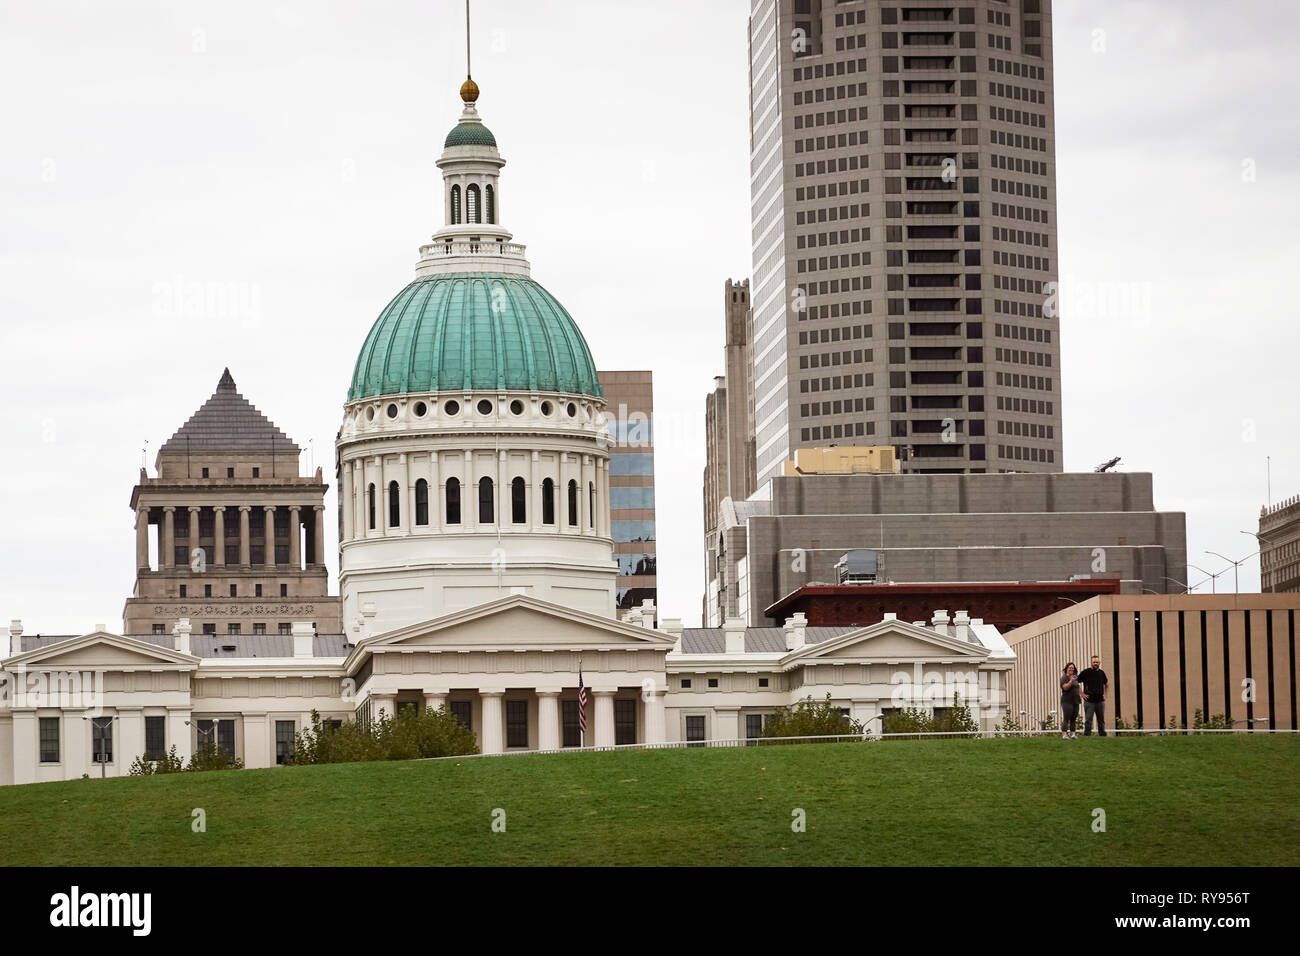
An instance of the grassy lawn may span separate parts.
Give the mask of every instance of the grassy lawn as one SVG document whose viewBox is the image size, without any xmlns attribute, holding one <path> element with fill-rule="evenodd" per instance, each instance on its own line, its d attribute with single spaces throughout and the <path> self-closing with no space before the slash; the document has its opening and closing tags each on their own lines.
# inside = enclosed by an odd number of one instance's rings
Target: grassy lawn
<svg viewBox="0 0 1300 956">
<path fill-rule="evenodd" d="M 520 865 L 544 864 L 693 865 L 1055 865 L 1293 865 L 1300 833 L 1300 736 L 1211 736 L 1198 737 L 954 740 L 581 754 L 326 766 L 54 783 L 0 788 L 0 840 L 7 862 L 25 865 Z M 205 809 L 207 832 L 191 832 L 191 810 Z M 792 809 L 806 810 L 807 832 L 791 832 Z M 1092 832 L 1094 807 L 1106 812 L 1106 833 Z M 490 829 L 495 808 L 506 811 L 505 833 Z"/>
</svg>

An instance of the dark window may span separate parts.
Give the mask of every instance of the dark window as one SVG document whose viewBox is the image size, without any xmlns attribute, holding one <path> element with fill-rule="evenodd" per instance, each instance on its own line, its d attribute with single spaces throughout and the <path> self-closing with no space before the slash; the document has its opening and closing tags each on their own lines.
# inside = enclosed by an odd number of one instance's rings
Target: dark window
<svg viewBox="0 0 1300 956">
<path fill-rule="evenodd" d="M 448 524 L 457 524 L 461 523 L 460 481 L 455 478 L 449 478 L 446 484 L 446 520 Z"/>
<path fill-rule="evenodd" d="M 470 184 L 466 190 L 466 223 L 481 223 L 481 215 L 480 192 L 479 187 L 475 184 Z"/>
<path fill-rule="evenodd" d="M 235 470 L 232 466 L 227 469 L 227 478 L 235 478 Z"/>
<path fill-rule="evenodd" d="M 234 721 L 230 719 L 215 721 L 211 719 L 199 719 L 197 723 L 197 744 L 199 748 L 210 748 L 214 746 L 214 726 L 215 728 L 215 745 L 219 751 L 231 758 L 235 755 L 234 737 L 235 737 Z"/>
<path fill-rule="evenodd" d="M 718 688 L 718 679 L 714 678 L 710 678 L 708 681 L 708 688 Z"/>
<path fill-rule="evenodd" d="M 459 185 L 453 185 L 451 191 L 451 224 L 459 224 L 461 220 L 461 189 Z"/>
<path fill-rule="evenodd" d="M 595 490 L 594 483 L 589 483 L 589 528 L 594 529 L 595 505 Z"/>
<path fill-rule="evenodd" d="M 506 701 L 507 747 L 528 747 L 528 734 L 527 713 L 528 705 L 526 701 Z"/>
<path fill-rule="evenodd" d="M 55 717 L 39 718 L 39 730 L 40 762 L 45 763 L 57 763 L 60 759 L 60 747 L 59 732 L 60 718 Z"/>
<path fill-rule="evenodd" d="M 147 716 L 144 718 L 145 724 L 145 750 L 144 759 L 148 761 L 160 760 L 165 753 L 165 716 Z"/>
<path fill-rule="evenodd" d="M 685 718 L 686 728 L 686 737 L 687 741 L 703 741 L 705 738 L 705 718 L 702 716 L 688 716 Z M 702 746 L 702 744 L 697 743 L 692 746 Z"/>
<path fill-rule="evenodd" d="M 769 678 L 759 678 L 758 683 L 759 688 L 765 688 L 769 687 Z"/>
<path fill-rule="evenodd" d="M 255 584 L 255 597 L 263 597 L 263 584 Z"/>
<path fill-rule="evenodd" d="M 494 522 L 494 490 L 492 478 L 484 476 L 478 482 L 478 496 L 479 500 L 478 517 L 479 523 L 487 524 Z"/>
<path fill-rule="evenodd" d="M 216 635 L 216 623 L 204 623 L 202 626 L 202 633 L 205 635 Z"/>
<path fill-rule="evenodd" d="M 389 527 L 394 528 L 399 527 L 401 523 L 400 510 L 400 487 L 397 481 L 391 481 L 388 487 L 388 509 Z"/>
<path fill-rule="evenodd" d="M 562 716 L 562 747 L 580 747 L 579 709 L 577 700 L 566 700 L 561 702 Z"/>
<path fill-rule="evenodd" d="M 209 583 L 209 585 L 204 585 L 204 597 L 212 597 L 212 587 Z"/>
<path fill-rule="evenodd" d="M 184 583 L 179 586 L 179 596 L 183 598 L 187 596 L 187 587 Z"/>
<path fill-rule="evenodd" d="M 367 492 L 368 496 L 367 506 L 368 510 L 368 528 L 373 531 L 376 526 L 376 508 L 375 495 L 376 493 L 375 484 L 369 484 Z"/>
<path fill-rule="evenodd" d="M 555 524 L 555 482 L 549 477 L 542 482 L 542 523 L 548 525 Z"/>
<path fill-rule="evenodd" d="M 287 584 L 283 583 L 279 585 L 280 589 L 280 597 L 287 597 Z"/>
<path fill-rule="evenodd" d="M 277 625 L 277 632 L 281 635 L 290 635 L 292 632 L 292 628 L 291 623 L 283 622 Z"/>
<path fill-rule="evenodd" d="M 750 739 L 761 737 L 762 733 L 763 716 L 760 714 L 748 714 L 745 719 L 746 729 L 746 737 Z"/>
<path fill-rule="evenodd" d="M 252 478 L 260 478 L 260 467 L 252 467 Z"/>
<path fill-rule="evenodd" d="M 485 190 L 486 222 L 489 224 L 495 224 L 495 199 L 493 185 L 486 185 Z"/>
<path fill-rule="evenodd" d="M 238 623 L 229 623 L 227 633 L 229 635 L 237 635 L 241 633 L 241 625 Z"/>
<path fill-rule="evenodd" d="M 276 765 L 283 765 L 294 749 L 295 732 L 295 722 L 291 720 L 276 720 L 275 725 Z"/>
<path fill-rule="evenodd" d="M 449 705 L 452 715 L 459 721 L 461 725 L 467 729 L 472 729 L 472 703 L 469 701 L 452 701 Z"/>
<path fill-rule="evenodd" d="M 229 587 L 229 597 L 237 597 L 237 585 L 232 583 Z"/>
<path fill-rule="evenodd" d="M 112 718 L 102 717 L 91 719 L 92 729 L 92 760 L 96 763 L 107 763 L 113 761 L 113 741 Z"/>
<path fill-rule="evenodd" d="M 615 732 L 615 744 L 636 744 L 636 699 L 615 699 L 614 704 Z"/>
<path fill-rule="evenodd" d="M 152 634 L 157 635 L 161 635 L 166 633 L 164 624 L 156 623 L 151 624 Z"/>
<path fill-rule="evenodd" d="M 570 480 L 568 484 L 568 525 L 572 527 L 577 527 L 579 523 L 578 516 L 578 488 L 576 480 Z"/>
<path fill-rule="evenodd" d="M 517 524 L 523 524 L 526 520 L 526 494 L 525 483 L 522 477 L 515 477 L 511 483 L 512 515 L 512 523 Z"/>
<path fill-rule="evenodd" d="M 419 479 L 416 484 L 415 517 L 416 526 L 425 526 L 429 525 L 428 506 L 428 482 L 424 479 Z"/>
<path fill-rule="evenodd" d="M 690 689 L 692 685 L 692 679 L 681 679 L 681 683 L 680 685 L 682 689 Z"/>
<path fill-rule="evenodd" d="M 206 479 L 210 477 L 209 468 L 204 467 L 206 468 L 202 468 L 201 476 Z"/>
</svg>

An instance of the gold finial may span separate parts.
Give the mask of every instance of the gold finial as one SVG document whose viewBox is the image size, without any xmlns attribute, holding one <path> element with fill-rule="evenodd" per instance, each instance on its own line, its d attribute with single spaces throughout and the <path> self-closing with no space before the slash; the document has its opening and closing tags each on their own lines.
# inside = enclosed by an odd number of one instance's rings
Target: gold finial
<svg viewBox="0 0 1300 956">
<path fill-rule="evenodd" d="M 478 85 L 471 78 L 467 77 L 467 79 L 462 85 L 460 89 L 460 94 L 463 101 L 467 104 L 472 104 L 476 102 L 480 93 Z"/>
</svg>

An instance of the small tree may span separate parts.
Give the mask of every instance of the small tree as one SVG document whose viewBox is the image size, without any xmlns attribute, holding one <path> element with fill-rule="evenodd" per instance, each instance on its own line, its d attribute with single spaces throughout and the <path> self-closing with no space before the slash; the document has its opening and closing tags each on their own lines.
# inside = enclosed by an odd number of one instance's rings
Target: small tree
<svg viewBox="0 0 1300 956">
<path fill-rule="evenodd" d="M 823 702 L 814 702 L 811 696 L 797 702 L 793 708 L 778 707 L 765 721 L 762 733 L 764 738 L 809 736 L 860 735 L 863 729 L 861 723 L 853 719 L 834 705 L 828 692 Z"/>
<path fill-rule="evenodd" d="M 995 733 L 1001 736 L 1018 736 L 1022 729 L 1018 717 L 1013 715 L 1009 707 L 1005 712 L 1003 717 L 994 727 Z"/>
<path fill-rule="evenodd" d="M 168 752 L 153 760 L 146 759 L 146 755 L 140 755 L 136 757 L 128 771 L 129 775 L 142 776 L 175 773 L 183 772 L 186 768 L 178 753 L 174 744 Z"/>
<path fill-rule="evenodd" d="M 980 729 L 968 706 L 962 703 L 958 694 L 955 690 L 952 705 L 947 709 L 943 716 L 934 720 L 933 730 L 943 732 L 971 733 Z"/>
<path fill-rule="evenodd" d="M 445 706 L 417 714 L 410 707 L 393 716 L 381 712 L 378 718 L 368 724 L 352 721 L 336 726 L 324 724 L 317 711 L 312 711 L 310 726 L 297 734 L 294 749 L 285 762 L 292 765 L 414 759 L 479 753 L 475 733 L 463 725 Z"/>
</svg>

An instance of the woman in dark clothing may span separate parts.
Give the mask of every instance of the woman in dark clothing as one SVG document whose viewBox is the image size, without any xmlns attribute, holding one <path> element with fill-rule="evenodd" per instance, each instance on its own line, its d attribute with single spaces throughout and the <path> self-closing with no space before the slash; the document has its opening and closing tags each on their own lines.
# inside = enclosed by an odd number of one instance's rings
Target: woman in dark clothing
<svg viewBox="0 0 1300 956">
<path fill-rule="evenodd" d="M 1076 721 L 1081 699 L 1076 667 L 1074 662 L 1066 663 L 1059 681 L 1061 690 L 1062 732 L 1062 739 L 1077 739 L 1076 726 Z"/>
</svg>

